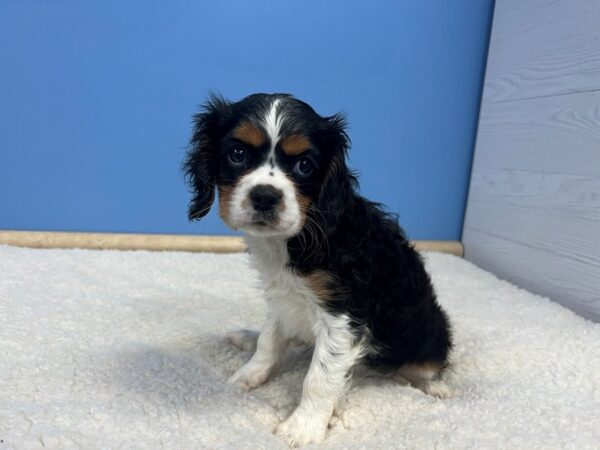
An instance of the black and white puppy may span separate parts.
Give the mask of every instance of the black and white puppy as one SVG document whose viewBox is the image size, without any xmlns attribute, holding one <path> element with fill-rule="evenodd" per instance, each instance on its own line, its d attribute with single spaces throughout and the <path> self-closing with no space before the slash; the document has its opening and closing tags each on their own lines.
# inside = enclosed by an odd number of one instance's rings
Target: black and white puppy
<svg viewBox="0 0 600 450">
<path fill-rule="evenodd" d="M 336 403 L 343 393 L 353 366 L 360 362 L 376 368 L 397 372 L 426 393 L 443 397 L 449 393 L 440 376 L 447 364 L 451 341 L 449 322 L 436 300 L 434 289 L 419 254 L 414 250 L 394 217 L 383 211 L 379 204 L 366 200 L 357 193 L 357 178 L 345 165 L 349 143 L 343 116 L 320 117 L 308 104 L 286 94 L 254 94 L 234 103 L 213 95 L 194 118 L 194 131 L 184 168 L 193 192 L 189 210 L 189 219 L 199 219 L 208 213 L 218 188 L 220 217 L 234 230 L 243 230 L 252 261 L 263 283 L 268 307 L 266 322 L 259 335 L 253 357 L 230 378 L 230 382 L 248 390 L 264 383 L 290 340 L 301 340 L 315 347 L 304 385 L 300 404 L 290 417 L 278 426 L 276 433 L 293 446 L 323 441 Z M 253 346 L 256 336 L 248 331 L 230 334 L 229 339 L 241 347 Z"/>
</svg>

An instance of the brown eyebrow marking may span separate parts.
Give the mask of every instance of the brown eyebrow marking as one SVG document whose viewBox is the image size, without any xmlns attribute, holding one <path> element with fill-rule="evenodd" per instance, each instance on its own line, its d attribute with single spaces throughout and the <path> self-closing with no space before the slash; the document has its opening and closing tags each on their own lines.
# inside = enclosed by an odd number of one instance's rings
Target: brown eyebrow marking
<svg viewBox="0 0 600 450">
<path fill-rule="evenodd" d="M 310 148 L 311 144 L 308 138 L 301 134 L 294 134 L 287 137 L 281 141 L 281 146 L 285 154 L 292 156 L 299 155 Z"/>
<path fill-rule="evenodd" d="M 243 121 L 240 125 L 236 127 L 232 135 L 237 139 L 255 147 L 261 147 L 266 141 L 266 136 L 262 129 L 259 128 L 250 122 L 248 121 Z"/>
</svg>

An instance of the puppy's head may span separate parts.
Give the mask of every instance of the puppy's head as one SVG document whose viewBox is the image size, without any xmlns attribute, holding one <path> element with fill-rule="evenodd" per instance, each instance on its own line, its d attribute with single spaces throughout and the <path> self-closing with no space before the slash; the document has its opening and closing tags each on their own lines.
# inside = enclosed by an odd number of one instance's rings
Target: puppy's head
<svg viewBox="0 0 600 450">
<path fill-rule="evenodd" d="M 242 230 L 254 235 L 271 236 L 277 235 L 289 237 L 296 235 L 303 228 L 309 208 L 331 209 L 336 202 L 336 189 L 349 174 L 345 164 L 345 156 L 349 142 L 345 130 L 345 119 L 341 116 L 321 117 L 307 104 L 286 94 L 253 94 L 234 104 L 218 96 L 212 96 L 200 113 L 194 116 L 194 129 L 191 141 L 191 148 L 184 163 L 184 169 L 193 194 L 189 209 L 189 220 L 201 219 L 210 210 L 217 188 L 219 195 L 219 210 L 221 218 L 232 228 Z"/>
</svg>

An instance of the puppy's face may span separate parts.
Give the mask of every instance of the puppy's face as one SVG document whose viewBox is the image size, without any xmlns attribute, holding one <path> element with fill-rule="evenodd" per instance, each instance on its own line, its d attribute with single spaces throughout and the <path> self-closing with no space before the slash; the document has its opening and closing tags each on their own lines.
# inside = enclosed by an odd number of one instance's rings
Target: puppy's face
<svg viewBox="0 0 600 450">
<path fill-rule="evenodd" d="M 287 95 L 254 94 L 234 104 L 214 96 L 195 117 L 195 127 L 185 168 L 194 196 L 190 205 L 189 219 L 198 219 L 208 212 L 213 201 L 215 185 L 219 194 L 219 210 L 221 218 L 232 228 L 242 230 L 254 235 L 291 237 L 299 232 L 305 224 L 308 209 L 315 206 L 325 193 L 325 186 L 332 183 L 332 174 L 342 167 L 348 142 L 344 129 L 344 120 L 341 116 L 321 117 L 307 104 Z"/>
</svg>

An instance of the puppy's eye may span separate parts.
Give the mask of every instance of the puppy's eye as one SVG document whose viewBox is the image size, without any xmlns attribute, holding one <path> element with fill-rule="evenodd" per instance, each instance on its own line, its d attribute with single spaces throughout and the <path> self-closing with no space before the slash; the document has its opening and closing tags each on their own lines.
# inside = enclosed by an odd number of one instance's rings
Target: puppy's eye
<svg viewBox="0 0 600 450">
<path fill-rule="evenodd" d="M 246 159 L 246 151 L 244 148 L 240 147 L 234 147 L 229 151 L 228 156 L 228 158 L 230 163 L 235 166 L 241 166 L 245 163 Z"/>
<path fill-rule="evenodd" d="M 300 158 L 296 163 L 293 169 L 294 173 L 301 177 L 306 177 L 310 176 L 313 172 L 315 167 L 311 160 L 307 158 Z"/>
</svg>

